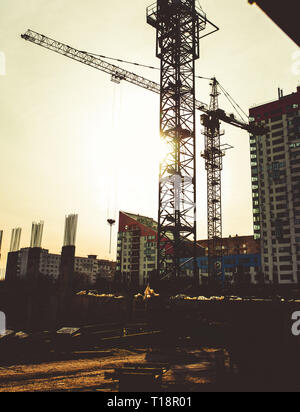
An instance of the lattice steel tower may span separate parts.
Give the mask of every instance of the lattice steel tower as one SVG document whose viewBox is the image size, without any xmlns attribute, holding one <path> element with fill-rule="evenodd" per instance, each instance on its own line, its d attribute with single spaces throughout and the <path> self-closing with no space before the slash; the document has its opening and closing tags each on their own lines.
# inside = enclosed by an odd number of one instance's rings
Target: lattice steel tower
<svg viewBox="0 0 300 412">
<path fill-rule="evenodd" d="M 160 166 L 158 228 L 158 273 L 161 278 L 171 275 L 177 278 L 181 273 L 180 257 L 184 257 L 185 246 L 192 241 L 195 257 L 196 247 L 196 159 L 195 134 L 195 62 L 199 57 L 199 33 L 206 28 L 206 16 L 200 8 L 196 7 L 195 0 L 158 0 L 156 5 L 149 7 L 147 11 L 147 22 L 157 29 L 157 40 L 156 53 L 161 61 L 160 125 L 161 135 L 168 145 L 169 153 Z"/>
<path fill-rule="evenodd" d="M 219 106 L 218 101 L 219 93 L 217 80 L 213 77 L 211 85 L 212 89 L 209 113 L 201 116 L 202 124 L 204 125 L 205 145 L 205 150 L 202 156 L 205 160 L 205 165 L 207 172 L 207 198 L 208 220 L 208 273 L 210 282 L 216 280 L 220 277 L 222 269 L 222 213 L 221 190 L 221 177 L 223 166 L 223 158 L 225 154 L 221 147 L 220 137 L 225 133 L 220 130 L 220 123 L 218 115 Z"/>
</svg>

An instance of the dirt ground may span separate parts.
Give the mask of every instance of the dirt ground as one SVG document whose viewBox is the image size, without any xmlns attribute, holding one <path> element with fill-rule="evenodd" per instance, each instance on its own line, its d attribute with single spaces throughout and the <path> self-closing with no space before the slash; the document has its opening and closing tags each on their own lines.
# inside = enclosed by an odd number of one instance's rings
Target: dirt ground
<svg viewBox="0 0 300 412">
<path fill-rule="evenodd" d="M 111 372 L 117 367 L 121 367 L 125 363 L 146 363 L 146 349 L 112 349 L 92 353 L 78 352 L 74 354 L 77 359 L 67 360 L 59 360 L 37 364 L 19 365 L 0 367 L 0 392 L 50 392 L 65 391 L 69 392 L 82 391 L 118 392 L 118 383 L 111 380 L 105 380 L 105 372 Z M 216 379 L 215 350 L 201 349 L 182 353 L 178 358 L 178 362 L 175 361 L 163 378 L 162 391 L 178 391 L 182 390 L 190 392 L 200 391 L 202 386 L 214 383 Z"/>
</svg>

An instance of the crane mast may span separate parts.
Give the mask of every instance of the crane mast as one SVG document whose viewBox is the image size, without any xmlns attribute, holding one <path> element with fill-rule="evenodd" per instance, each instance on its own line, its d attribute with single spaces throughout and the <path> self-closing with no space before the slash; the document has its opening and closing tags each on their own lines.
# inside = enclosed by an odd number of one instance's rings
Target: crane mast
<svg viewBox="0 0 300 412">
<path fill-rule="evenodd" d="M 182 269 L 179 259 L 187 257 L 183 255 L 187 243 L 192 241 L 194 250 L 193 255 L 196 256 L 196 146 L 195 137 L 196 133 L 195 96 L 195 62 L 199 57 L 199 32 L 206 28 L 205 16 L 195 9 L 195 0 L 170 0 L 172 1 L 158 0 L 156 5 L 150 7 L 147 11 L 147 22 L 156 29 L 157 37 L 156 55 L 161 62 L 160 101 L 160 132 L 168 147 L 168 154 L 160 166 L 159 191 L 157 267 L 159 278 L 170 276 L 174 278 L 180 278 Z"/>
<path fill-rule="evenodd" d="M 219 95 L 218 84 L 217 80 L 213 78 L 211 84 L 211 89 L 210 114 L 202 114 L 201 120 L 204 127 L 205 145 L 205 150 L 202 156 L 205 160 L 205 166 L 207 173 L 207 208 L 208 230 L 208 276 L 209 282 L 215 282 L 219 280 L 222 273 L 222 209 L 221 186 L 221 177 L 223 166 L 223 158 L 225 154 L 221 147 L 221 136 L 225 133 L 220 130 L 220 122 L 217 114 L 219 107 L 218 99 Z"/>
</svg>

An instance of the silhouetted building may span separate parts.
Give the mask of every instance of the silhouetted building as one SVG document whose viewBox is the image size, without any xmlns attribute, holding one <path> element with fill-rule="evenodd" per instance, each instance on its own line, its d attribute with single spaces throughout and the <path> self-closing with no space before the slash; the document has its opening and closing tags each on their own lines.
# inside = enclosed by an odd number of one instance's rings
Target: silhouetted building
<svg viewBox="0 0 300 412">
<path fill-rule="evenodd" d="M 220 281 L 222 281 L 224 285 L 236 284 L 242 281 L 248 284 L 257 284 L 262 283 L 261 262 L 261 255 L 257 253 L 255 254 L 223 255 L 220 259 L 220 264 L 222 275 Z M 199 272 L 199 285 L 208 284 L 208 259 L 207 255 L 202 257 L 197 257 L 197 264 Z M 190 261 L 182 267 L 184 267 L 188 276 L 193 277 L 193 266 Z M 183 264 L 184 260 L 182 260 Z"/>
<path fill-rule="evenodd" d="M 267 126 L 270 131 L 266 136 L 250 136 L 254 229 L 255 239 L 261 239 L 262 269 L 264 273 L 266 282 L 270 282 L 275 284 L 292 285 L 300 281 L 300 86 L 296 92 L 285 97 L 280 89 L 278 99 L 272 102 L 250 109 L 250 120 L 252 124 Z"/>
<path fill-rule="evenodd" d="M 260 240 L 254 238 L 254 236 L 241 236 L 235 235 L 237 236 L 231 236 L 222 239 L 222 254 L 226 256 L 230 255 L 251 254 L 260 254 Z M 205 255 L 208 256 L 208 245 L 211 240 L 199 240 L 198 242 L 205 250 Z"/>
<path fill-rule="evenodd" d="M 68 269 L 71 266 L 71 271 L 75 274 L 82 276 L 87 285 L 94 285 L 99 278 L 113 281 L 114 278 L 116 262 L 114 262 L 102 259 L 97 259 L 97 256 L 91 255 L 87 257 L 75 257 L 73 262 L 73 253 L 72 249 L 68 254 L 68 249 L 64 249 L 64 256 L 65 262 L 63 266 L 61 266 L 61 254 L 50 254 L 48 250 L 42 249 L 38 249 L 35 255 L 36 259 L 33 259 L 34 265 L 33 269 L 28 263 L 29 255 L 36 249 L 28 248 L 24 248 L 17 252 L 11 253 L 8 256 L 6 275 L 6 280 L 23 279 L 28 279 L 28 268 L 29 270 L 29 274 L 35 273 L 54 282 L 58 281 L 61 267 L 64 272 L 66 265 Z"/>
<path fill-rule="evenodd" d="M 88 280 L 91 285 L 95 285 L 99 279 L 106 280 L 110 282 L 114 281 L 116 269 L 116 262 L 106 260 L 102 259 L 97 259 L 97 255 L 90 255 L 86 258 L 80 257 L 75 257 L 75 273 L 85 276 Z"/>
</svg>

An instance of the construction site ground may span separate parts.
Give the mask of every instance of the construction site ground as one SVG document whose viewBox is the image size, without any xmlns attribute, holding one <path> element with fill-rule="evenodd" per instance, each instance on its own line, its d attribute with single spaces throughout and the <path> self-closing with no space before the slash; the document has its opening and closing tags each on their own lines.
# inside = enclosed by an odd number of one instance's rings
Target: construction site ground
<svg viewBox="0 0 300 412">
<path fill-rule="evenodd" d="M 118 382 L 105 379 L 105 373 L 112 372 L 115 368 L 119 368 L 125 364 L 146 364 L 149 351 L 145 348 L 130 348 L 118 348 L 95 351 L 75 352 L 66 355 L 62 354 L 50 360 L 38 362 L 4 365 L 0 366 L 0 392 L 59 392 L 64 391 L 69 392 L 80 391 L 119 392 Z M 211 348 L 191 349 L 180 349 L 162 378 L 161 392 L 198 392 L 204 390 L 214 389 L 216 384 L 216 372 L 215 357 L 216 349 Z M 162 362 L 163 355 L 153 354 L 152 361 Z M 226 360 L 226 369 L 229 370 L 229 365 Z"/>
</svg>

